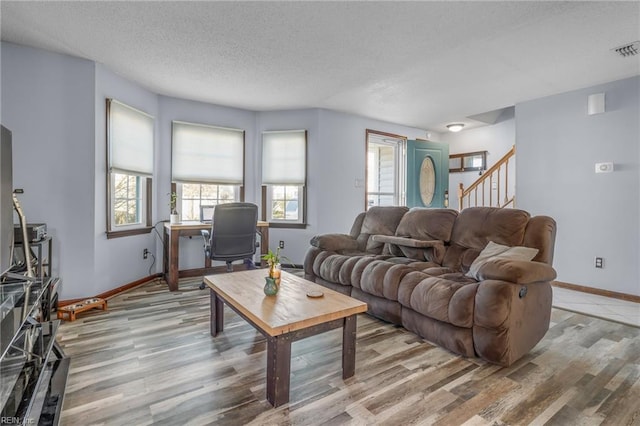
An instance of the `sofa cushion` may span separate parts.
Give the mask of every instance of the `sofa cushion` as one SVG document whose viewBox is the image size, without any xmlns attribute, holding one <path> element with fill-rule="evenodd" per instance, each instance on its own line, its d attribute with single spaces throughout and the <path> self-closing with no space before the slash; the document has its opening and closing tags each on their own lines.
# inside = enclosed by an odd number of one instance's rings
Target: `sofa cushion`
<svg viewBox="0 0 640 426">
<path fill-rule="evenodd" d="M 462 210 L 455 221 L 452 233 L 451 241 L 459 246 L 481 250 L 491 241 L 508 246 L 516 246 L 523 245 L 524 235 L 530 216 L 526 211 L 515 209 L 500 209 L 488 207 L 473 207 Z"/>
<path fill-rule="evenodd" d="M 478 284 L 474 282 L 469 283 L 463 274 L 448 274 L 448 278 L 438 277 L 429 277 L 422 280 L 414 289 L 410 298 L 410 308 L 415 311 L 425 316 L 461 327 L 470 328 L 473 324 L 475 296 Z"/>
<path fill-rule="evenodd" d="M 398 237 L 407 237 L 412 240 L 431 241 L 441 241 L 440 245 L 431 244 L 420 247 L 418 243 L 412 244 L 399 244 L 397 248 L 405 256 L 420 260 L 424 260 L 441 263 L 444 255 L 444 247 L 443 243 L 450 240 L 454 223 L 458 214 L 455 210 L 447 209 L 413 208 L 404 215 L 397 228 L 395 234 Z M 391 253 L 398 254 L 393 248 Z"/>
<path fill-rule="evenodd" d="M 405 275 L 415 271 L 414 267 L 400 264 L 395 264 L 385 261 L 376 261 L 370 263 L 365 267 L 360 284 L 360 289 L 364 292 L 379 297 L 394 301 L 398 301 L 398 293 L 400 284 Z"/>
<path fill-rule="evenodd" d="M 450 209 L 412 208 L 403 217 L 396 230 L 395 236 L 407 236 L 414 239 L 425 240 L 434 240 L 449 241 L 452 233 L 454 223 L 458 215 L 457 211 Z"/>
<path fill-rule="evenodd" d="M 475 259 L 471 265 L 466 275 L 477 280 L 481 280 L 479 273 L 480 269 L 488 262 L 494 259 L 519 260 L 526 261 L 532 260 L 538 252 L 538 249 L 519 246 L 511 247 L 495 243 L 492 240 L 487 245 Z"/>
<path fill-rule="evenodd" d="M 397 227 L 403 216 L 408 211 L 408 207 L 398 206 L 373 206 L 366 212 L 359 235 L 357 239 L 358 243 L 358 249 L 373 254 L 381 254 L 383 251 L 384 243 L 373 241 L 370 237 L 373 235 L 394 235 Z"/>
</svg>

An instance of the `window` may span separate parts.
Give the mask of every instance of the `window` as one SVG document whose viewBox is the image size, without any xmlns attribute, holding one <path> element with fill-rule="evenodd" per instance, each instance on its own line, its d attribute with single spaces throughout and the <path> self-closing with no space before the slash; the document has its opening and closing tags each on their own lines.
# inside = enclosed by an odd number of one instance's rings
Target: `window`
<svg viewBox="0 0 640 426">
<path fill-rule="evenodd" d="M 107 172 L 108 186 L 107 237 L 110 238 L 151 232 L 151 214 L 149 206 L 151 201 L 151 178 L 153 174 L 153 149 L 154 121 L 152 116 L 112 99 L 107 99 L 107 129 L 108 163 Z"/>
<path fill-rule="evenodd" d="M 244 169 L 244 131 L 240 130 L 178 121 L 172 121 L 172 180 L 175 184 L 175 190 L 178 196 L 178 209 L 183 220 L 211 220 L 211 207 L 221 203 L 239 201 L 243 199 Z"/>
<path fill-rule="evenodd" d="M 239 200 L 239 186 L 229 185 L 201 184 L 186 183 L 177 185 L 176 191 L 181 202 L 180 204 L 181 208 L 180 212 L 183 220 L 194 220 L 207 221 L 212 219 L 213 207 L 218 204 L 234 202 Z"/>
<path fill-rule="evenodd" d="M 141 185 L 143 178 L 139 176 L 119 173 L 111 173 L 112 178 L 114 207 L 114 221 L 116 226 L 142 224 L 143 217 L 144 203 L 143 191 Z"/>
<path fill-rule="evenodd" d="M 271 214 L 269 221 L 288 221 L 297 223 L 301 222 L 302 216 L 301 211 L 303 187 L 291 185 L 272 185 L 267 193 L 267 200 L 268 210 Z"/>
<path fill-rule="evenodd" d="M 404 166 L 406 151 L 406 137 L 368 130 L 366 136 L 367 140 L 366 185 L 366 208 L 377 206 L 405 205 L 405 170 Z"/>
<path fill-rule="evenodd" d="M 477 151 L 479 152 L 474 152 L 458 154 L 453 154 L 449 156 L 449 172 L 456 172 L 479 171 L 481 172 L 486 169 L 486 163 L 487 151 Z"/>
<path fill-rule="evenodd" d="M 265 219 L 276 227 L 304 227 L 306 222 L 305 205 L 306 179 L 306 156 L 307 134 L 306 130 L 292 130 L 290 131 L 275 131 L 263 132 L 262 163 L 263 203 L 265 214 Z"/>
</svg>

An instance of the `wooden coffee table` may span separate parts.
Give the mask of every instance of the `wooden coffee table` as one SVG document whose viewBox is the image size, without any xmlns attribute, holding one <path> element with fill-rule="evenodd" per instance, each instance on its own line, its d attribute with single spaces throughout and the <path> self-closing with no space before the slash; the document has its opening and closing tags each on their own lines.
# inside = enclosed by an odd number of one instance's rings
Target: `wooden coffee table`
<svg viewBox="0 0 640 426">
<path fill-rule="evenodd" d="M 356 314 L 366 312 L 367 304 L 284 271 L 277 296 L 266 296 L 263 291 L 267 269 L 256 269 L 223 274 L 206 276 L 203 281 L 211 288 L 211 335 L 215 337 L 218 333 L 223 331 L 223 303 L 227 305 L 264 335 L 267 340 L 267 380 L 266 387 L 267 399 L 275 408 L 289 402 L 291 348 L 292 342 L 337 328 L 343 327 L 342 364 L 342 375 L 343 379 L 353 376 L 355 369 Z M 307 297 L 307 292 L 320 291 L 325 294 L 318 298 Z"/>
</svg>

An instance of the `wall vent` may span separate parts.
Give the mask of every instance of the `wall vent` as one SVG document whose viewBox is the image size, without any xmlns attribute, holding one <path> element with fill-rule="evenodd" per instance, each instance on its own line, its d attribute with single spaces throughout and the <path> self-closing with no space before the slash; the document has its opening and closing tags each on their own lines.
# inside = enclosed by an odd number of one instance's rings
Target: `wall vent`
<svg viewBox="0 0 640 426">
<path fill-rule="evenodd" d="M 613 50 L 617 53 L 623 57 L 628 57 L 633 56 L 638 54 L 640 50 L 640 41 L 636 41 L 613 49 L 611 50 Z"/>
</svg>

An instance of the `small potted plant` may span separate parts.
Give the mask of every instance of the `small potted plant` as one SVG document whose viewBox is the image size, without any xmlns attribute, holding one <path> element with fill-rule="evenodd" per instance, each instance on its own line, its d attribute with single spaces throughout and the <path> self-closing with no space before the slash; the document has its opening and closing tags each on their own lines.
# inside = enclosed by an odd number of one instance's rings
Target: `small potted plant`
<svg viewBox="0 0 640 426">
<path fill-rule="evenodd" d="M 280 254 L 280 248 L 278 247 L 275 252 L 275 253 L 269 249 L 268 253 L 261 256 L 262 260 L 266 261 L 269 266 L 269 277 L 275 279 L 277 284 L 281 283 L 280 282 L 281 274 L 281 260 L 291 261 L 287 257 Z"/>
<path fill-rule="evenodd" d="M 172 224 L 176 224 L 180 222 L 179 215 L 179 214 L 176 209 L 177 203 L 177 193 L 175 192 L 171 192 L 169 193 L 170 197 L 170 203 L 169 201 L 170 210 L 170 223 Z"/>
</svg>

